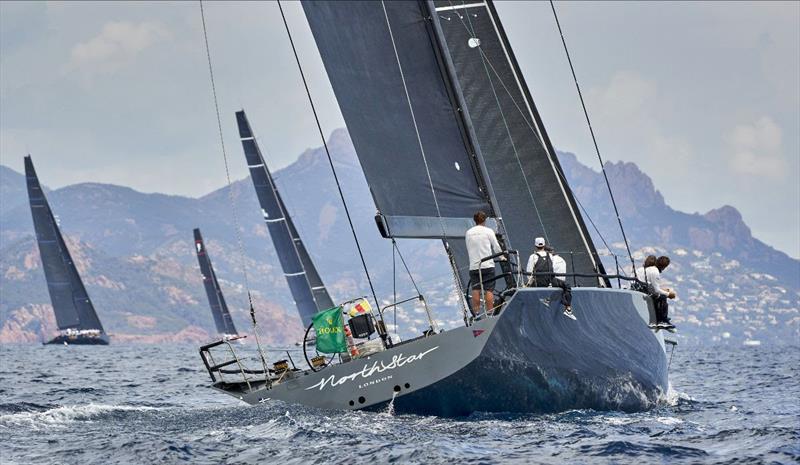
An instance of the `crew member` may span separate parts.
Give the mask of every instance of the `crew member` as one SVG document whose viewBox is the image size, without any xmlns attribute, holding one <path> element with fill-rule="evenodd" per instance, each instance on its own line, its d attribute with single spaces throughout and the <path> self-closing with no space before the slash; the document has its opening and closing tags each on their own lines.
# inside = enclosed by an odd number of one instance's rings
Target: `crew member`
<svg viewBox="0 0 800 465">
<path fill-rule="evenodd" d="M 656 314 L 656 326 L 668 329 L 674 329 L 667 316 L 668 312 L 668 306 L 667 299 L 674 299 L 676 295 L 671 289 L 662 287 L 661 278 L 661 271 L 669 265 L 670 259 L 664 256 L 657 258 L 653 255 L 650 255 L 645 259 L 643 267 L 637 269 L 637 277 L 644 281 L 645 285 L 643 289 L 638 289 L 648 294 L 653 298 Z M 658 266 L 660 261 L 663 266 Z"/>
<path fill-rule="evenodd" d="M 536 237 L 534 243 L 536 249 L 529 259 L 526 268 L 526 270 L 531 276 L 528 282 L 528 286 L 543 287 L 557 287 L 562 289 L 561 302 L 564 307 L 564 314 L 570 318 L 575 319 L 571 309 L 571 303 L 572 299 L 571 288 L 566 281 L 566 261 L 556 253 L 553 248 L 546 245 L 545 239 L 541 237 Z"/>
<path fill-rule="evenodd" d="M 493 292 L 496 280 L 490 279 L 495 277 L 495 265 L 493 260 L 481 261 L 483 259 L 502 251 L 494 231 L 484 225 L 488 215 L 482 211 L 477 211 L 473 217 L 476 225 L 466 232 L 465 239 L 469 260 L 470 285 L 473 317 L 480 314 L 481 294 L 481 283 L 484 282 L 483 287 L 487 313 L 492 314 L 494 307 L 494 299 Z M 504 256 L 499 258 L 503 260 Z"/>
<path fill-rule="evenodd" d="M 667 329 L 674 329 L 675 327 L 671 322 L 668 316 L 668 304 L 667 299 L 676 299 L 676 293 L 671 288 L 661 288 L 660 281 L 659 283 L 659 290 L 666 291 L 666 296 L 662 295 L 661 300 L 662 300 L 661 307 L 657 307 L 660 311 L 660 315 L 657 315 L 659 320 L 658 325 Z M 658 277 L 659 281 L 664 270 L 668 267 L 671 261 L 669 257 L 665 256 L 660 256 L 656 261 L 656 267 L 658 271 Z"/>
<path fill-rule="evenodd" d="M 546 243 L 544 237 L 536 237 L 534 241 L 535 248 L 534 253 L 530 255 L 526 268 L 526 272 L 530 275 L 528 282 L 528 286 L 541 287 L 548 287 L 551 283 L 552 275 L 547 273 L 553 273 L 553 264 L 551 254 L 545 249 Z"/>
</svg>

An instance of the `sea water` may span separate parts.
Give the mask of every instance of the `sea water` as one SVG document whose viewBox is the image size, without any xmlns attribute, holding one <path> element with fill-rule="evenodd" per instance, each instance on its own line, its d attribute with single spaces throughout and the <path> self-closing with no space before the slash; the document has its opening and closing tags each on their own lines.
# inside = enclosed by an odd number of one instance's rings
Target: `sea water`
<svg viewBox="0 0 800 465">
<path fill-rule="evenodd" d="M 745 347 L 677 348 L 671 367 L 672 391 L 660 407 L 634 414 L 577 410 L 545 415 L 477 413 L 465 418 L 452 419 L 376 412 L 332 412 L 273 402 L 251 407 L 208 388 L 209 378 L 200 361 L 196 347 L 190 345 L 154 346 L 113 344 L 109 346 L 0 346 L 0 464 L 123 464 L 180 463 L 203 464 L 236 463 L 292 464 L 329 463 L 577 463 L 798 463 L 800 453 L 800 347 Z"/>
</svg>

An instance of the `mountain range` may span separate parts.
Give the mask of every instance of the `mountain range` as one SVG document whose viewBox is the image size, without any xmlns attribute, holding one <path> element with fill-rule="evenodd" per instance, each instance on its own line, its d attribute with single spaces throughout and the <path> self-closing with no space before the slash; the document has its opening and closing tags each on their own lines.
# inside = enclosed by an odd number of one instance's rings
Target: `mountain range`
<svg viewBox="0 0 800 465">
<path fill-rule="evenodd" d="M 83 183 L 45 191 L 102 321 L 115 341 L 160 342 L 209 340 L 214 330 L 192 244 L 192 228 L 200 227 L 238 328 L 249 331 L 247 288 L 251 288 L 262 339 L 273 345 L 290 344 L 302 338 L 302 329 L 269 238 L 250 179 L 243 179 L 198 198 L 140 192 L 118 185 Z M 618 162 L 605 165 L 637 264 L 649 253 L 670 255 L 674 262 L 664 274 L 680 294 L 672 306 L 681 339 L 693 343 L 741 343 L 749 338 L 770 342 L 795 342 L 800 334 L 800 262 L 754 238 L 737 210 L 727 205 L 703 214 L 679 212 L 668 206 L 650 178 L 633 163 Z M 382 302 L 392 301 L 396 276 L 398 300 L 415 296 L 415 282 L 443 326 L 458 325 L 460 318 L 447 264 L 439 241 L 399 240 L 397 244 L 415 279 L 413 284 L 398 260 L 393 263 L 392 243 L 380 237 L 373 221 L 375 208 L 346 130 L 336 130 L 328 142 L 376 292 Z M 370 294 L 369 280 L 362 269 L 324 150 L 317 148 L 304 151 L 295 162 L 274 174 L 288 208 L 335 301 Z M 0 164 L 0 342 L 36 342 L 55 327 L 34 236 L 23 175 Z M 561 164 L 584 214 L 599 251 L 617 255 L 619 266 L 631 268 L 601 173 L 581 164 L 573 153 L 559 153 Z M 416 303 L 386 316 L 401 334 L 413 335 L 425 329 L 424 309 Z M 36 166 L 42 184 L 47 184 L 48 167 Z M 603 260 L 610 271 L 617 265 L 610 255 Z"/>
</svg>

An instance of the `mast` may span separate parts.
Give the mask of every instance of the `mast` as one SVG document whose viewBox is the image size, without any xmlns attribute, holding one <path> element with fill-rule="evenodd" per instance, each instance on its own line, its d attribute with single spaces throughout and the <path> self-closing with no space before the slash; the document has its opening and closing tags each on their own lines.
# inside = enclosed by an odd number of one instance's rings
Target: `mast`
<svg viewBox="0 0 800 465">
<path fill-rule="evenodd" d="M 67 247 L 39 181 L 30 154 L 24 158 L 27 189 L 35 232 L 50 297 L 59 330 L 94 330 L 104 332 L 103 328 Z"/>
<path fill-rule="evenodd" d="M 264 219 L 271 237 L 283 271 L 304 326 L 309 326 L 312 316 L 321 311 L 334 307 L 333 302 L 296 229 L 258 146 L 246 115 L 244 111 L 237 111 L 236 116 L 240 136 L 245 156 Z"/>
<path fill-rule="evenodd" d="M 199 228 L 193 229 L 195 245 L 195 249 L 198 260 L 205 289 L 211 310 L 218 333 L 224 335 L 236 335 L 238 334 L 234 324 L 219 284 L 209 256 L 206 250 L 202 236 Z"/>
</svg>

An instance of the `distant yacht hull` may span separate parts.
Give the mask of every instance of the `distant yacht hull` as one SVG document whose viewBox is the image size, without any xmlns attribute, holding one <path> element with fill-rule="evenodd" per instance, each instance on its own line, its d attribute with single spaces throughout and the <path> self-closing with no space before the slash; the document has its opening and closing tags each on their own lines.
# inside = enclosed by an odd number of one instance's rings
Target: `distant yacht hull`
<svg viewBox="0 0 800 465">
<path fill-rule="evenodd" d="M 110 341 L 110 338 L 106 333 L 98 336 L 76 335 L 59 335 L 44 344 L 45 345 L 51 345 L 55 344 L 60 345 L 109 345 Z"/>
<path fill-rule="evenodd" d="M 582 408 L 605 410 L 639 411 L 653 407 L 668 390 L 667 358 L 662 336 L 647 327 L 653 309 L 645 295 L 625 290 L 579 288 L 573 289 L 573 306 L 577 321 L 564 317 L 559 302 L 560 290 L 528 288 L 517 291 L 499 316 L 480 321 L 469 327 L 458 328 L 433 336 L 405 343 L 366 358 L 330 367 L 319 372 L 300 374 L 269 389 L 251 384 L 249 389 L 243 384 L 216 383 L 216 388 L 251 404 L 277 399 L 327 409 L 385 409 L 391 402 L 396 413 L 448 416 L 460 416 L 475 412 L 548 412 Z"/>
</svg>

